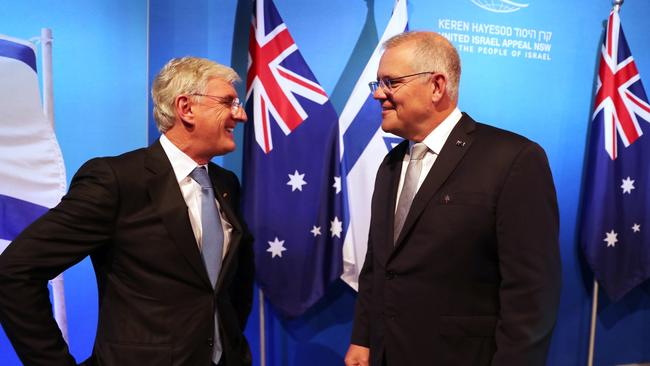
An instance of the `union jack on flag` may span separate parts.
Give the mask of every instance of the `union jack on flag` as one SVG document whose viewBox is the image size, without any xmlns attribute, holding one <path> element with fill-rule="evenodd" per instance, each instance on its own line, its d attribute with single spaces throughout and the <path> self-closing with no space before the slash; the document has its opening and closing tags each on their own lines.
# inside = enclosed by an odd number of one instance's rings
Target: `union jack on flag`
<svg viewBox="0 0 650 366">
<path fill-rule="evenodd" d="M 642 135 L 638 117 L 650 123 L 650 106 L 647 100 L 636 65 L 628 47 L 620 22 L 618 11 L 612 11 L 609 17 L 606 34 L 601 52 L 597 93 L 595 99 L 594 119 L 602 110 L 605 126 L 605 148 L 612 160 L 618 157 L 617 137 L 618 135 L 626 148 Z"/>
<path fill-rule="evenodd" d="M 342 271 L 343 214 L 344 208 L 339 155 L 338 118 L 326 94 L 307 65 L 272 1 L 257 0 L 250 35 L 246 101 L 247 113 L 253 120 L 245 125 L 243 187 L 244 215 L 256 240 L 254 244 L 257 280 L 265 295 L 279 312 L 287 316 L 298 316 L 322 297 L 328 285 L 339 277 Z"/>
<path fill-rule="evenodd" d="M 268 3 L 268 11 L 279 18 L 277 11 L 271 1 L 258 1 L 256 5 L 256 13 L 263 15 L 259 17 L 254 16 L 250 31 L 249 54 L 249 67 L 247 75 L 247 100 L 252 94 L 254 103 L 253 118 L 255 129 L 255 139 L 265 153 L 269 153 L 273 147 L 273 140 L 271 136 L 271 114 L 285 135 L 288 135 L 304 121 L 308 116 L 305 110 L 298 101 L 293 93 L 322 105 L 328 101 L 328 96 L 319 84 L 293 71 L 282 64 L 285 59 L 298 51 L 297 47 L 284 23 L 276 24 L 272 18 L 264 19 L 264 6 Z M 304 68 L 311 74 L 305 63 Z"/>
<path fill-rule="evenodd" d="M 621 26 L 618 12 L 613 10 L 609 17 L 600 59 L 599 77 L 591 126 L 587 156 L 586 175 L 580 232 L 580 241 L 587 261 L 591 267 L 597 280 L 612 300 L 616 301 L 632 289 L 650 277 L 650 220 L 648 208 L 650 204 L 650 138 L 643 138 L 643 129 L 648 127 L 650 120 L 650 107 L 636 66 L 630 51 Z M 618 148 L 619 138 L 626 148 Z"/>
</svg>

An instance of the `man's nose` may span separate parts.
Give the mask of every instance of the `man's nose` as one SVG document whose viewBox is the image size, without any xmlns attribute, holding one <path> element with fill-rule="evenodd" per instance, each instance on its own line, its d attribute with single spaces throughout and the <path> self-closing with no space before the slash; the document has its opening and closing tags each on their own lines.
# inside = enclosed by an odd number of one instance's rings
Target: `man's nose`
<svg viewBox="0 0 650 366">
<path fill-rule="evenodd" d="M 387 99 L 387 96 L 384 90 L 380 85 L 373 93 L 373 98 L 377 100 L 380 100 Z"/>
<path fill-rule="evenodd" d="M 235 120 L 243 123 L 247 121 L 247 115 L 245 109 L 242 107 L 238 109 L 238 110 L 234 117 Z"/>
</svg>

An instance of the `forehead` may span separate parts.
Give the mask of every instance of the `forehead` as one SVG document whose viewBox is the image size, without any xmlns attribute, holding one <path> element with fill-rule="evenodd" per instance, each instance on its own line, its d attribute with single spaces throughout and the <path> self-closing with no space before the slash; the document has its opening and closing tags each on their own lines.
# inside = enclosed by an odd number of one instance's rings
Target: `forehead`
<svg viewBox="0 0 650 366">
<path fill-rule="evenodd" d="M 385 50 L 380 60 L 379 66 L 377 74 L 378 78 L 387 78 L 396 77 L 408 74 L 413 73 L 413 69 L 411 65 L 413 54 L 413 47 L 410 41 L 406 43 L 402 44 Z"/>
<path fill-rule="evenodd" d="M 220 96 L 236 96 L 236 91 L 234 87 L 231 83 L 220 78 L 213 77 L 208 79 L 206 86 L 206 94 Z"/>
</svg>

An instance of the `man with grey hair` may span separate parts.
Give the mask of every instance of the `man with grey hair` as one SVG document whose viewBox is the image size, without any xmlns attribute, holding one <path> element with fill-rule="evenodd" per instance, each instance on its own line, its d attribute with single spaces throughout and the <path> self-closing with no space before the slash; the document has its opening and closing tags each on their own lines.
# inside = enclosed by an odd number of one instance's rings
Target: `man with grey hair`
<svg viewBox="0 0 650 366">
<path fill-rule="evenodd" d="M 163 136 L 151 146 L 118 156 L 93 159 L 83 165 L 72 180 L 69 191 L 62 201 L 19 235 L 0 256 L 0 321 L 24 365 L 76 365 L 53 318 L 46 282 L 88 255 L 93 263 L 98 286 L 99 314 L 94 350 L 85 365 L 141 366 L 167 365 L 208 366 L 212 365 L 243 366 L 251 364 L 251 356 L 243 331 L 252 306 L 253 274 L 252 238 L 239 211 L 239 182 L 234 174 L 210 162 L 212 158 L 235 150 L 233 131 L 237 123 L 246 121 L 246 116 L 233 85 L 240 77 L 230 68 L 202 58 L 185 57 L 168 62 L 153 82 L 152 93 L 156 123 Z"/>
<path fill-rule="evenodd" d="M 377 80 L 369 84 L 382 109 L 382 129 L 406 139 L 386 155 L 377 172 L 371 208 L 371 219 L 367 254 L 361 274 L 350 347 L 345 358 L 346 366 L 497 365 L 544 365 L 559 303 L 561 269 L 558 240 L 558 210 L 554 185 L 545 152 L 539 145 L 519 135 L 476 122 L 457 108 L 461 61 L 454 47 L 441 35 L 431 32 L 407 32 L 387 40 L 377 73 Z"/>
</svg>

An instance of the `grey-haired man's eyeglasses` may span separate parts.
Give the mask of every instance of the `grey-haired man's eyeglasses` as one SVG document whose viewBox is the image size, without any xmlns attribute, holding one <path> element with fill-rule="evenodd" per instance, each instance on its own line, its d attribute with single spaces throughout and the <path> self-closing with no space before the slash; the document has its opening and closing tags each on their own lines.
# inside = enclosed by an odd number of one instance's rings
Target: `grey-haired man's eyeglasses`
<svg viewBox="0 0 650 366">
<path fill-rule="evenodd" d="M 243 111 L 243 106 L 239 98 L 234 98 L 234 99 L 227 97 L 223 97 L 210 95 L 197 93 L 192 94 L 192 96 L 197 96 L 206 97 L 217 101 L 222 104 L 230 105 L 231 110 L 231 114 L 234 116 L 238 114 L 242 109 Z"/>
<path fill-rule="evenodd" d="M 437 73 L 434 71 L 428 71 L 426 72 L 421 72 L 408 75 L 401 76 L 393 78 L 384 78 L 373 81 L 368 84 L 370 89 L 373 94 L 380 86 L 385 94 L 392 94 L 396 92 L 401 86 L 407 84 L 408 81 L 402 83 L 397 86 L 393 84 L 399 83 L 401 79 L 417 76 L 420 76 Z"/>
</svg>

